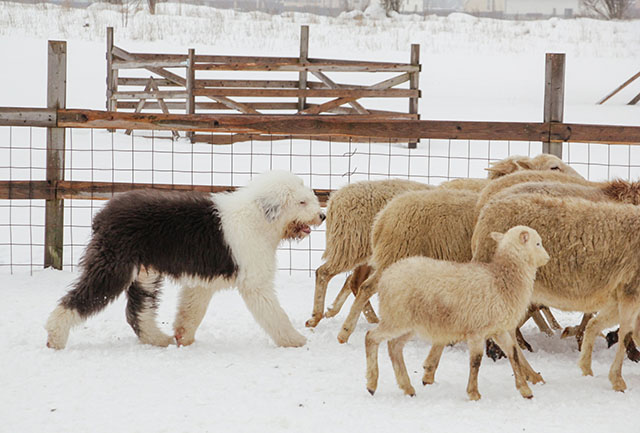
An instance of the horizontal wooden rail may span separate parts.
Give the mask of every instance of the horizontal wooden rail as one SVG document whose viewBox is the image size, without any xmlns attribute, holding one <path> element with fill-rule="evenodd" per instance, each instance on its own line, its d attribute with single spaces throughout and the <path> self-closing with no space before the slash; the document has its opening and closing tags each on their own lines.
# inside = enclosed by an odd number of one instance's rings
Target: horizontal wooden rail
<svg viewBox="0 0 640 433">
<path fill-rule="evenodd" d="M 197 63 L 193 66 L 195 70 L 223 71 L 232 71 L 236 70 L 249 71 L 295 71 L 352 72 L 420 72 L 420 65 L 393 64 L 383 65 L 384 64 L 373 65 L 366 62 L 354 62 L 350 64 L 339 64 L 335 62 L 322 62 L 312 63 L 308 62 L 295 64 L 291 63 L 264 63 L 253 62 L 249 63 Z"/>
<path fill-rule="evenodd" d="M 363 89 L 351 90 L 342 88 L 338 89 L 267 89 L 211 88 L 205 89 L 194 89 L 194 96 L 233 96 L 256 97 L 299 97 L 348 98 L 377 97 L 375 98 L 404 97 L 420 97 L 420 91 L 408 89 Z"/>
<path fill-rule="evenodd" d="M 93 110 L 63 109 L 57 110 L 57 117 L 48 109 L 9 108 L 0 108 L 0 125 L 27 126 L 54 126 L 64 128 L 130 129 L 147 130 L 178 130 L 199 132 L 309 136 L 375 137 L 392 139 L 415 138 L 511 141 L 541 141 L 621 144 L 640 144 L 640 126 L 601 125 L 531 122 L 488 122 L 411 120 L 392 118 L 385 114 L 332 116 L 324 115 L 254 115 L 232 114 L 199 114 L 193 115 L 113 112 Z"/>
<path fill-rule="evenodd" d="M 30 199 L 34 200 L 73 199 L 106 200 L 118 194 L 134 190 L 149 189 L 168 191 L 197 191 L 207 193 L 229 192 L 237 189 L 232 186 L 188 185 L 164 184 L 136 183 L 102 182 L 78 181 L 67 181 L 63 180 L 53 183 L 46 181 L 0 181 L 0 199 Z M 326 204 L 331 190 L 325 189 L 313 189 L 322 205 Z"/>
</svg>

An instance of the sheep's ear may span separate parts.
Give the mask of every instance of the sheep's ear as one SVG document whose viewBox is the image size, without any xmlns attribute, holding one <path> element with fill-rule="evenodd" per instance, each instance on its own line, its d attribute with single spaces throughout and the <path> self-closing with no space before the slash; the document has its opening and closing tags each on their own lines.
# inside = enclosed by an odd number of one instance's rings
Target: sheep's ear
<svg viewBox="0 0 640 433">
<path fill-rule="evenodd" d="M 281 199 L 275 194 L 270 194 L 263 196 L 256 199 L 258 205 L 263 212 L 265 217 L 267 221 L 272 222 L 276 220 L 280 215 L 282 210 L 283 204 Z"/>
<path fill-rule="evenodd" d="M 504 235 L 503 233 L 495 232 L 491 232 L 490 235 L 490 237 L 498 243 L 503 239 Z"/>
<path fill-rule="evenodd" d="M 489 173 L 488 177 L 491 179 L 495 179 L 502 176 L 512 173 L 521 169 L 522 168 L 520 164 L 521 160 L 516 160 L 512 158 L 508 158 L 503 160 L 492 163 L 491 167 L 486 169 Z M 530 160 L 527 157 L 526 160 Z"/>
<path fill-rule="evenodd" d="M 522 231 L 519 236 L 521 243 L 525 244 L 529 241 L 530 237 L 530 236 L 529 232 L 525 231 Z"/>
<path fill-rule="evenodd" d="M 517 166 L 521 169 L 528 170 L 533 170 L 534 168 L 533 164 L 531 159 L 527 158 L 526 159 L 516 160 L 515 162 Z"/>
</svg>

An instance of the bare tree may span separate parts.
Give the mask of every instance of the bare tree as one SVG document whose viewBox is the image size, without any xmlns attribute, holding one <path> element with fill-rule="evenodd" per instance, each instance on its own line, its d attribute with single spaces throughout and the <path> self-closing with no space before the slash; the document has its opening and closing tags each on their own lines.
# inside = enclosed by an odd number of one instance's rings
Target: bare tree
<svg viewBox="0 0 640 433">
<path fill-rule="evenodd" d="M 383 6 L 388 16 L 391 11 L 399 12 L 401 7 L 402 3 L 403 0 L 380 0 L 381 5 Z"/>
<path fill-rule="evenodd" d="M 627 13 L 635 0 L 582 0 L 582 6 L 587 12 L 608 20 L 615 19 L 621 19 L 625 18 Z"/>
</svg>

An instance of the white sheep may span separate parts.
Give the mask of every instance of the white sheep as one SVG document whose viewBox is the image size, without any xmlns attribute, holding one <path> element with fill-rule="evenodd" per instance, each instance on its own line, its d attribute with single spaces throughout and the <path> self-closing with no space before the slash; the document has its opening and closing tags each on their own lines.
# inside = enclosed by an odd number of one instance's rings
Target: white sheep
<svg viewBox="0 0 640 433">
<path fill-rule="evenodd" d="M 365 339 L 367 362 L 367 389 L 373 395 L 377 387 L 378 373 L 377 357 L 379 344 L 384 340 L 388 340 L 389 353 L 399 387 L 408 395 L 416 395 L 408 376 L 402 353 L 403 345 L 414 335 L 430 340 L 433 346 L 425 364 L 424 384 L 431 383 L 444 346 L 453 342 L 466 341 L 469 347 L 470 369 L 467 391 L 470 400 L 480 399 L 477 380 L 485 339 L 493 336 L 508 356 L 515 376 L 516 387 L 525 399 L 533 396 L 521 369 L 521 362 L 512 332 L 523 317 L 530 303 L 537 268 L 550 260 L 538 233 L 529 227 L 515 226 L 503 234 L 494 232 L 490 235 L 497 243 L 497 249 L 490 263 L 462 263 L 436 260 L 424 257 L 411 257 L 397 262 L 384 271 L 379 282 L 379 305 L 380 322 L 378 327 L 368 332 Z"/>
<path fill-rule="evenodd" d="M 353 270 L 333 303 L 324 316 L 331 317 L 338 313 L 351 292 L 356 293 L 359 287 L 367 278 L 372 270 L 367 264 L 372 253 L 370 233 L 375 216 L 391 199 L 405 192 L 432 189 L 431 186 L 406 180 L 393 179 L 377 181 L 361 181 L 346 186 L 332 193 L 328 204 L 326 224 L 326 248 L 322 258 L 326 261 L 316 271 L 316 281 L 312 316 L 305 324 L 309 327 L 315 327 L 323 317 L 327 285 L 332 278 L 341 273 Z M 533 158 L 525 156 L 512 156 L 492 163 L 488 170 L 488 179 L 457 179 L 441 183 L 438 189 L 472 191 L 478 191 L 485 187 L 491 180 L 522 170 L 552 170 L 572 176 L 581 177 L 577 172 L 557 157 L 549 154 L 540 154 Z M 368 302 L 357 313 L 363 310 L 368 322 L 376 322 L 377 318 Z"/>
</svg>

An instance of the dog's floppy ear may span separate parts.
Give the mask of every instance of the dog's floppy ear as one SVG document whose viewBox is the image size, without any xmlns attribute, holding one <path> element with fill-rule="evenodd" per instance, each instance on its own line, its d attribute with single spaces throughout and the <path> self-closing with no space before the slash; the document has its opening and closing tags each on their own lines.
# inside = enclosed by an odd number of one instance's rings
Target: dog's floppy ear
<svg viewBox="0 0 640 433">
<path fill-rule="evenodd" d="M 287 199 L 286 194 L 276 190 L 277 191 L 268 191 L 261 195 L 256 200 L 258 205 L 263 212 L 267 221 L 272 222 L 276 220 L 281 214 Z"/>
</svg>

